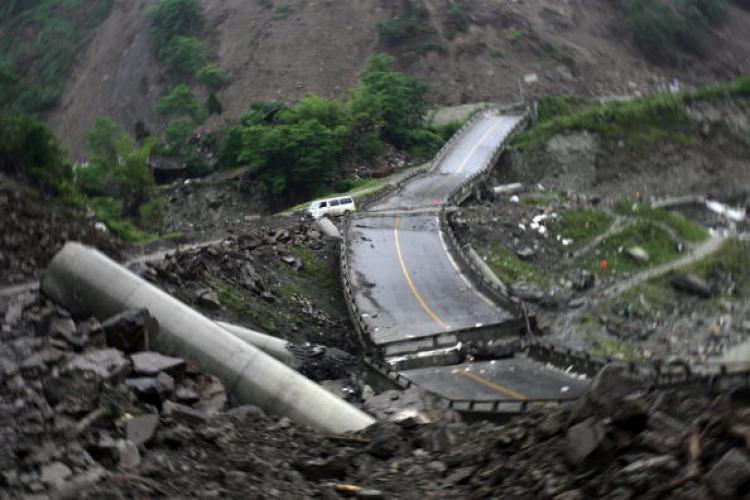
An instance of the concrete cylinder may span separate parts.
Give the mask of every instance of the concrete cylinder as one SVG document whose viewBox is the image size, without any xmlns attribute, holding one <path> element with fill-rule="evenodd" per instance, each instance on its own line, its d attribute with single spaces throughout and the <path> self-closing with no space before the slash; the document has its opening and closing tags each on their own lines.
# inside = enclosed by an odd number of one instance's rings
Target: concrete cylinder
<svg viewBox="0 0 750 500">
<path fill-rule="evenodd" d="M 145 308 L 159 321 L 159 332 L 152 341 L 154 346 L 165 353 L 195 360 L 203 370 L 220 378 L 237 402 L 256 405 L 268 413 L 287 416 L 294 421 L 322 431 L 337 433 L 362 429 L 374 423 L 374 419 L 255 347 L 233 336 L 211 320 L 130 272 L 101 253 L 80 243 L 70 242 L 56 254 L 43 277 L 41 288 L 45 294 L 77 315 L 93 315 L 102 320 L 130 308 Z"/>
<path fill-rule="evenodd" d="M 215 322 L 221 327 L 237 338 L 254 346 L 290 367 L 296 368 L 296 360 L 293 354 L 287 347 L 290 344 L 285 340 L 229 323 L 221 322 Z"/>
<path fill-rule="evenodd" d="M 324 235 L 338 239 L 342 238 L 341 237 L 340 232 L 336 226 L 331 220 L 326 217 L 322 217 L 315 220 L 315 225 Z"/>
</svg>

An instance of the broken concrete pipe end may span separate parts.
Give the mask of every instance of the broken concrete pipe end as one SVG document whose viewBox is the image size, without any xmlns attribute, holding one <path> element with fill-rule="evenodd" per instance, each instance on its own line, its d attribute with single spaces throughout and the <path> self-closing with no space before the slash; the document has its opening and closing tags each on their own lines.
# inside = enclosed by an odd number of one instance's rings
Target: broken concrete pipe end
<svg viewBox="0 0 750 500">
<path fill-rule="evenodd" d="M 92 315 L 102 320 L 128 309 L 146 307 L 159 324 L 159 330 L 153 341 L 154 348 L 167 354 L 195 360 L 202 369 L 219 377 L 239 404 L 254 404 L 268 413 L 286 416 L 296 422 L 319 430 L 338 433 L 363 429 L 376 421 L 371 417 L 260 350 L 235 337 L 214 322 L 134 274 L 96 250 L 75 242 L 69 242 L 55 255 L 42 279 L 42 291 L 53 300 L 77 315 Z"/>
</svg>

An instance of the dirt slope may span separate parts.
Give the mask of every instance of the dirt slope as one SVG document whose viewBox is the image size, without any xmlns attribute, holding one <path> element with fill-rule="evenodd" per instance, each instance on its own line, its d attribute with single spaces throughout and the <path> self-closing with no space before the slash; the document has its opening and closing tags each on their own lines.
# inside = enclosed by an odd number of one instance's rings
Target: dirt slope
<svg viewBox="0 0 750 500">
<path fill-rule="evenodd" d="M 379 39 L 376 26 L 379 20 L 400 15 L 400 0 L 359 0 L 355 2 L 310 2 L 291 0 L 264 9 L 262 2 L 242 0 L 202 0 L 212 30 L 209 37 L 220 66 L 230 75 L 231 83 L 220 95 L 229 119 L 240 115 L 252 101 L 275 99 L 291 101 L 309 93 L 341 97 L 355 81 L 368 55 L 385 49 L 397 55 L 402 69 L 428 81 L 433 89 L 431 99 L 442 105 L 487 100 L 507 102 L 520 99 L 519 82 L 525 74 L 536 73 L 539 82 L 524 86 L 524 96 L 566 92 L 597 96 L 646 93 L 662 89 L 674 76 L 689 84 L 732 78 L 750 69 L 750 13 L 732 7 L 728 21 L 709 41 L 708 57 L 686 59 L 680 68 L 664 68 L 646 62 L 623 31 L 620 13 L 607 1 L 569 1 L 529 0 L 522 2 L 475 0 L 467 10 L 468 30 L 451 35 L 446 30 L 444 0 L 415 0 L 429 15 L 420 25 L 431 33 L 394 47 L 385 47 Z M 166 91 L 167 81 L 152 54 L 145 11 L 155 0 L 119 1 L 108 20 L 102 24 L 87 51 L 81 55 L 75 75 L 69 83 L 60 106 L 51 116 L 53 125 L 78 158 L 82 156 L 82 137 L 97 114 L 108 115 L 132 129 L 140 119 L 153 131 L 163 125 L 152 109 L 156 99 Z"/>
</svg>

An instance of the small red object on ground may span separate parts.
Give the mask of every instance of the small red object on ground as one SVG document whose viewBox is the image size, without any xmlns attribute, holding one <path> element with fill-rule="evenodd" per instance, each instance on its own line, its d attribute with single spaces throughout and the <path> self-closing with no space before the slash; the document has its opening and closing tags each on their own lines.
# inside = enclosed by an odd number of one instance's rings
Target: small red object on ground
<svg viewBox="0 0 750 500">
<path fill-rule="evenodd" d="M 602 259 L 600 262 L 600 268 L 603 270 L 607 269 L 608 263 L 606 259 Z"/>
</svg>

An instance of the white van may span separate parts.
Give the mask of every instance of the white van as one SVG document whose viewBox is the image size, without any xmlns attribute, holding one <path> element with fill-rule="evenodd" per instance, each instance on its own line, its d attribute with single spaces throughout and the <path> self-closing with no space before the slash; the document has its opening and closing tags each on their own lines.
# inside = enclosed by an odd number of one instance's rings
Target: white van
<svg viewBox="0 0 750 500">
<path fill-rule="evenodd" d="M 307 210 L 307 214 L 316 219 L 325 215 L 332 216 L 341 216 L 355 211 L 356 209 L 354 201 L 351 196 L 344 196 L 338 197 L 317 200 L 312 202 Z"/>
</svg>

